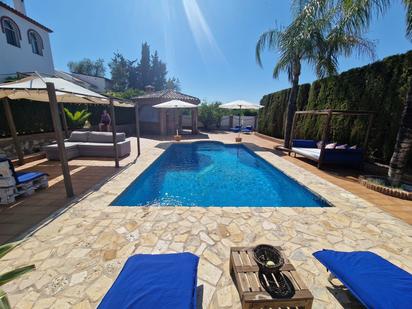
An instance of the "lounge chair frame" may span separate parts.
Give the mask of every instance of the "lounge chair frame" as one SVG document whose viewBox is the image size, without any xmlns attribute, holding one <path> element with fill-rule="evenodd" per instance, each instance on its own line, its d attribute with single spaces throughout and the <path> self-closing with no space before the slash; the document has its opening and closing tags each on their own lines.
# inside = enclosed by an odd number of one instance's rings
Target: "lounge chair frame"
<svg viewBox="0 0 412 309">
<path fill-rule="evenodd" d="M 373 124 L 374 112 L 366 111 L 337 110 L 331 109 L 325 110 L 318 110 L 300 111 L 296 111 L 293 118 L 291 133 L 290 143 L 286 149 L 289 153 L 293 152 L 292 147 L 296 127 L 297 119 L 297 115 L 310 115 L 327 116 L 326 121 L 323 128 L 322 137 L 322 145 L 318 161 L 316 160 L 318 164 L 318 168 L 321 168 L 324 162 L 325 148 L 328 136 L 329 136 L 331 127 L 331 121 L 333 116 L 347 116 L 351 117 L 356 116 L 368 116 L 368 124 L 363 143 L 362 148 L 366 150 L 372 125 Z M 313 158 L 309 158 L 313 160 Z"/>
</svg>

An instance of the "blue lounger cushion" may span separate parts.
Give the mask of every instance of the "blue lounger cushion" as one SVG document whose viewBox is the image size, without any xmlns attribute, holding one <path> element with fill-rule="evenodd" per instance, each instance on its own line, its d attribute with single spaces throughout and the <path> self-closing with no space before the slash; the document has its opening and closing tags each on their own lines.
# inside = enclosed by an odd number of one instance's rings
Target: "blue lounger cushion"
<svg viewBox="0 0 412 309">
<path fill-rule="evenodd" d="M 242 128 L 242 126 L 237 125 L 237 126 L 230 128 L 230 131 L 238 133 L 236 132 L 239 132 Z"/>
<path fill-rule="evenodd" d="M 46 173 L 36 172 L 17 172 L 15 173 L 15 177 L 17 184 L 27 183 L 26 182 L 32 181 L 46 175 Z"/>
<path fill-rule="evenodd" d="M 253 127 L 251 126 L 246 126 L 244 129 L 243 127 L 241 131 L 244 133 L 249 133 L 253 132 Z"/>
<path fill-rule="evenodd" d="M 14 166 L 11 160 L 7 158 L 0 158 L 0 162 L 2 162 L 7 161 L 12 172 L 13 177 L 15 178 L 16 184 L 20 184 L 37 179 L 45 175 L 47 175 L 46 173 L 38 172 L 16 172 L 14 168 Z"/>
<path fill-rule="evenodd" d="M 292 142 L 292 147 L 305 148 L 317 148 L 317 141 L 313 140 L 295 139 Z"/>
<path fill-rule="evenodd" d="M 126 262 L 120 274 L 99 305 L 99 309 L 126 308 L 130 309 L 135 308 L 154 308 L 159 309 L 163 308 L 196 309 L 196 292 L 198 257 L 190 253 L 178 253 L 176 254 L 163 254 L 159 255 L 141 254 L 131 256 Z"/>
<path fill-rule="evenodd" d="M 401 308 L 412 308 L 412 275 L 374 253 L 365 251 L 351 252 L 342 252 L 330 250 L 322 250 L 312 254 L 336 277 L 368 308 L 380 309 Z"/>
</svg>

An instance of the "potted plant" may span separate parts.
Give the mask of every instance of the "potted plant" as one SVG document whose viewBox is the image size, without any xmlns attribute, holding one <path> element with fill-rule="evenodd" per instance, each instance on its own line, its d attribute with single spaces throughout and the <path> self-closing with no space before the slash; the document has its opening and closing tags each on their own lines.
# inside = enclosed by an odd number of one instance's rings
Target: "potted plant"
<svg viewBox="0 0 412 309">
<path fill-rule="evenodd" d="M 31 265 L 27 266 L 21 267 L 3 274 L 0 274 L 0 286 L 1 286 L 21 276 L 22 275 L 35 269 L 35 265 Z M 7 295 L 1 288 L 0 291 L 0 309 L 11 309 L 11 306 L 8 300 Z M 9 252 L 19 244 L 17 243 L 8 243 L 10 244 L 5 244 L 0 246 L 0 258 L 7 254 Z"/>
<path fill-rule="evenodd" d="M 91 115 L 92 114 L 85 109 L 72 113 L 69 109 L 65 108 L 64 109 L 69 125 L 70 129 L 80 129 L 84 127 L 88 121 L 88 119 Z M 91 123 L 87 124 L 90 125 L 90 124 Z"/>
<path fill-rule="evenodd" d="M 179 142 L 180 140 L 181 142 L 182 137 L 183 136 L 179 135 L 178 130 L 176 130 L 176 135 L 174 135 L 174 140 Z"/>
</svg>

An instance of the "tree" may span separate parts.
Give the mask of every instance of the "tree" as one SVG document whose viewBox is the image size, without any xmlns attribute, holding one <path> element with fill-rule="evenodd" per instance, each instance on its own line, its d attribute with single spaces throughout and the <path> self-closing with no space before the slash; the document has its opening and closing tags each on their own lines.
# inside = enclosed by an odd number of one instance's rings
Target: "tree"
<svg viewBox="0 0 412 309">
<path fill-rule="evenodd" d="M 127 60 L 128 70 L 128 86 L 129 88 L 138 89 L 139 87 L 139 79 L 137 67 L 135 66 L 136 60 L 130 61 L 132 60 Z"/>
<path fill-rule="evenodd" d="M 152 73 L 151 64 L 150 50 L 150 46 L 146 42 L 142 44 L 141 57 L 140 61 L 137 67 L 137 74 L 139 82 L 138 83 L 138 88 L 140 89 L 144 89 L 147 85 L 152 85 L 153 81 L 151 73 Z"/>
<path fill-rule="evenodd" d="M 166 89 L 169 89 L 177 91 L 181 91 L 180 80 L 178 78 L 172 77 L 173 78 L 169 78 L 166 83 Z"/>
<path fill-rule="evenodd" d="M 362 37 L 360 32 L 356 32 L 348 31 L 343 20 L 336 24 L 337 11 L 332 7 L 325 6 L 324 0 L 296 0 L 294 3 L 294 18 L 291 24 L 284 29 L 280 28 L 274 29 L 262 34 L 259 39 L 256 46 L 256 57 L 258 64 L 262 66 L 261 53 L 266 49 L 279 51 L 280 56 L 273 70 L 273 77 L 277 78 L 281 72 L 286 71 L 292 86 L 288 101 L 287 113 L 285 129 L 284 146 L 289 148 L 291 145 L 291 132 L 293 116 L 296 110 L 296 103 L 302 62 L 306 62 L 313 66 L 316 72 L 317 76 L 321 78 L 330 75 L 336 74 L 338 66 L 338 57 L 341 55 L 349 56 L 353 50 L 357 50 L 360 54 L 366 52 L 373 56 L 373 44 Z"/>
<path fill-rule="evenodd" d="M 154 86 L 157 91 L 165 89 L 167 81 L 166 82 L 167 71 L 166 64 L 162 62 L 159 58 L 158 53 L 156 50 L 155 52 L 152 56 L 151 62 L 151 66 L 150 75 L 152 79 L 152 86 Z"/>
<path fill-rule="evenodd" d="M 100 58 L 95 61 L 92 60 L 87 58 L 84 58 L 84 59 L 77 62 L 71 61 L 68 63 L 68 67 L 70 71 L 70 72 L 75 73 L 87 75 L 100 77 L 104 77 L 106 69 L 104 65 L 104 60 Z"/>
<path fill-rule="evenodd" d="M 388 179 L 392 186 L 398 187 L 400 184 L 412 151 L 412 77 L 409 77 L 409 90 L 407 94 L 406 100 L 400 121 L 400 125 L 395 145 L 393 154 L 390 161 L 388 175 Z M 328 0 L 328 4 L 334 6 L 340 10 L 341 18 L 348 20 L 347 24 L 349 29 L 354 32 L 359 32 L 364 31 L 369 28 L 373 15 L 383 15 L 391 4 L 391 0 L 379 0 L 369 1 L 365 0 L 361 1 L 357 0 Z M 402 0 L 406 10 L 406 36 L 412 41 L 412 0 Z"/>
<path fill-rule="evenodd" d="M 207 102 L 202 102 L 202 103 L 199 107 L 199 114 L 198 116 L 205 129 L 210 129 L 213 125 L 218 126 L 222 117 L 222 111 L 219 107 L 220 103 L 216 102 L 208 104 Z"/>
<path fill-rule="evenodd" d="M 125 59 L 124 56 L 119 53 L 114 53 L 114 56 L 109 64 L 109 67 L 111 71 L 111 77 L 113 85 L 112 87 L 114 92 L 115 91 L 122 91 L 126 90 L 128 86 L 129 72 L 129 65 L 128 60 Z"/>
<path fill-rule="evenodd" d="M 105 94 L 116 98 L 125 99 L 130 99 L 144 94 L 145 93 L 141 90 L 133 88 L 129 88 L 124 91 L 117 92 L 115 91 L 110 91 Z"/>
</svg>

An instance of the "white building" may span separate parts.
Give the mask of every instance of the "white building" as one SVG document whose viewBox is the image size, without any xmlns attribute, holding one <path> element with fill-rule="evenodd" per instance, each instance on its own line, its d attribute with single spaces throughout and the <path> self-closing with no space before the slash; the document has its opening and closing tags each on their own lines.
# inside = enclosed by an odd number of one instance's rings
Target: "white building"
<svg viewBox="0 0 412 309">
<path fill-rule="evenodd" d="M 90 84 L 92 87 L 91 91 L 92 90 L 102 93 L 111 90 L 112 86 L 112 82 L 110 79 L 103 77 L 93 76 L 82 74 L 74 73 L 70 73 L 72 76 Z"/>
<path fill-rule="evenodd" d="M 54 67 L 52 53 L 50 45 L 49 34 L 53 31 L 27 16 L 25 11 L 24 0 L 14 0 L 14 8 L 11 7 L 0 1 L 0 24 L 1 28 L 0 37 L 0 82 L 5 80 L 8 77 L 13 77 L 20 73 L 28 73 L 37 72 L 45 74 L 54 74 Z"/>
<path fill-rule="evenodd" d="M 112 89 L 112 81 L 109 79 L 104 77 L 94 76 L 70 72 L 67 72 L 59 70 L 55 70 L 55 76 L 59 77 L 71 82 L 78 84 L 83 87 L 87 88 L 93 91 L 100 93 L 104 93 Z"/>
</svg>

